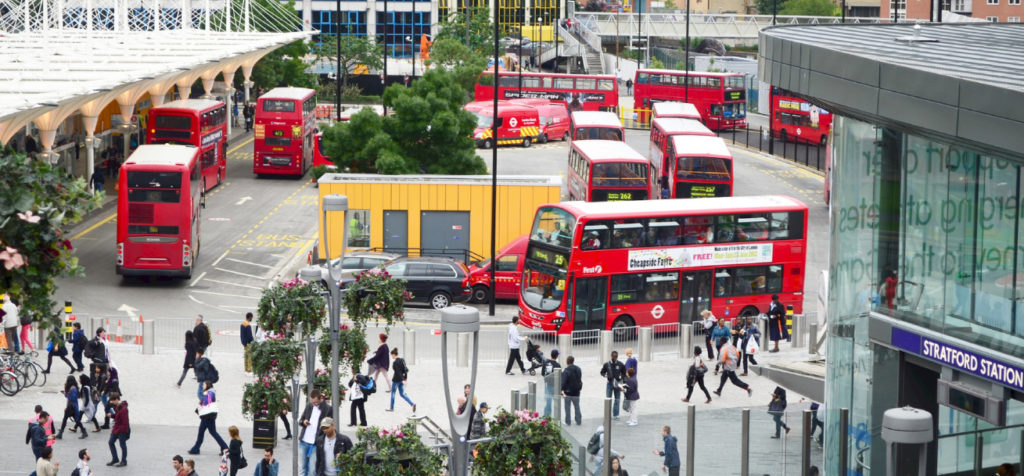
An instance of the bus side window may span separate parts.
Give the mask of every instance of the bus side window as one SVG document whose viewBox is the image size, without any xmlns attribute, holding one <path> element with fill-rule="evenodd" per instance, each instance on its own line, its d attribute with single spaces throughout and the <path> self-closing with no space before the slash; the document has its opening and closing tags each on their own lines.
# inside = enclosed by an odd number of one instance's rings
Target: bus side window
<svg viewBox="0 0 1024 476">
<path fill-rule="evenodd" d="M 581 249 L 586 250 L 591 250 L 600 249 L 608 247 L 609 239 L 609 225 L 604 223 L 596 222 L 591 222 L 584 225 L 584 235 L 581 244 Z"/>
</svg>

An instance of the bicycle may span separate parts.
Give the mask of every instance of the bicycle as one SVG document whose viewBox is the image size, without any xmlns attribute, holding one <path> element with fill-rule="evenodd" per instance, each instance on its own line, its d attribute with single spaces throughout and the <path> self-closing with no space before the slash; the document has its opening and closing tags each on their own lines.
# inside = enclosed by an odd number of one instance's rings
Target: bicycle
<svg viewBox="0 0 1024 476">
<path fill-rule="evenodd" d="M 22 388 L 39 384 L 41 386 L 45 385 L 46 381 L 46 375 L 42 371 L 42 366 L 31 359 L 38 355 L 34 350 L 28 353 L 20 355 L 12 352 L 7 352 L 0 354 L 0 364 L 6 370 L 14 374 L 19 380 Z M 42 383 L 37 382 L 41 374 L 43 377 Z"/>
<path fill-rule="evenodd" d="M 10 396 L 16 395 L 22 388 L 18 379 L 15 373 L 5 370 L 0 371 L 0 393 Z"/>
</svg>

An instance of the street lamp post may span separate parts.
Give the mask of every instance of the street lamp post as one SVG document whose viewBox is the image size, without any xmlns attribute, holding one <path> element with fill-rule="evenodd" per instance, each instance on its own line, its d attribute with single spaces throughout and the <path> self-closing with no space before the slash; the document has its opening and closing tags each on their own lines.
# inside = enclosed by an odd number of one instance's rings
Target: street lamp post
<svg viewBox="0 0 1024 476">
<path fill-rule="evenodd" d="M 336 194 L 331 194 L 323 197 L 322 206 L 323 211 L 321 226 L 325 251 L 330 278 L 327 286 L 330 295 L 328 304 L 330 327 L 331 351 L 331 386 L 332 418 L 337 422 L 339 415 L 339 390 L 338 385 L 339 369 L 338 343 L 340 332 L 340 319 L 341 297 L 340 281 L 342 272 L 341 263 L 343 259 L 339 259 L 336 267 L 333 263 L 330 255 L 329 240 L 330 230 L 328 229 L 327 214 L 331 212 L 342 212 L 343 218 L 348 209 L 348 201 L 347 196 Z M 345 252 L 347 223 L 343 221 L 342 228 L 342 244 L 340 258 L 344 258 Z"/>
<path fill-rule="evenodd" d="M 468 440 L 472 411 L 465 411 L 461 414 L 456 415 L 451 394 L 451 388 L 449 380 L 448 349 L 448 333 L 471 333 L 473 338 L 473 349 L 470 363 L 471 371 L 470 392 L 467 397 L 467 405 L 472 405 L 474 397 L 478 358 L 480 321 L 479 310 L 462 305 L 454 305 L 441 310 L 441 349 L 443 380 L 449 420 L 451 427 L 451 438 L 453 450 L 453 459 L 449 461 L 453 476 L 463 476 L 468 474 Z"/>
<path fill-rule="evenodd" d="M 684 86 L 684 102 L 688 102 L 689 77 L 688 73 L 689 67 L 690 37 L 690 0 L 686 0 L 686 5 L 687 13 L 686 11 L 685 46 L 685 65 L 684 70 L 687 71 Z"/>
<path fill-rule="evenodd" d="M 336 98 L 335 102 L 336 122 L 340 122 L 341 118 L 340 114 L 341 108 L 341 81 L 342 77 L 340 52 L 341 46 L 341 0 L 336 0 L 335 24 L 336 46 Z"/>
</svg>

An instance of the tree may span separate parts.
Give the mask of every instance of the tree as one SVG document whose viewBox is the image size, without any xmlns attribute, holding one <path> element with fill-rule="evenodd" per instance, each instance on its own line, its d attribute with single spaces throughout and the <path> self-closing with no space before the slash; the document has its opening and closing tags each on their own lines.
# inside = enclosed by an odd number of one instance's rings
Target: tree
<svg viewBox="0 0 1024 476">
<path fill-rule="evenodd" d="M 833 4 L 831 0 L 787 0 L 784 7 L 780 6 L 778 14 L 785 15 L 827 16 L 838 16 L 841 12 L 840 8 Z"/>
<path fill-rule="evenodd" d="M 480 74 L 487 67 L 487 57 L 473 51 L 464 44 L 450 38 L 436 40 L 431 49 L 431 57 L 426 64 L 446 69 L 454 73 L 455 82 L 467 91 L 472 91 Z"/>
<path fill-rule="evenodd" d="M 759 15 L 772 15 L 776 6 L 778 10 L 778 14 L 782 14 L 783 9 L 787 0 L 754 0 L 754 4 Z"/>
<path fill-rule="evenodd" d="M 456 73 L 440 69 L 431 69 L 409 87 L 394 84 L 385 90 L 382 102 L 394 112 L 386 117 L 378 116 L 370 110 L 363 110 L 351 117 L 348 122 L 339 123 L 324 130 L 324 143 L 327 153 L 341 170 L 356 173 L 409 174 L 483 174 L 487 172 L 483 160 L 475 154 L 475 145 L 471 137 L 475 124 L 474 117 L 462 108 L 467 91 L 456 82 Z"/>
<path fill-rule="evenodd" d="M 336 35 L 321 35 L 322 44 L 316 50 L 317 62 L 325 62 L 329 64 L 336 64 L 340 56 L 341 70 L 341 81 L 343 86 L 347 86 L 347 79 L 352 70 L 359 65 L 364 65 L 371 70 L 382 68 L 383 48 L 375 44 L 373 40 L 367 37 L 341 36 L 341 42 L 340 55 L 336 54 L 338 50 L 337 44 L 338 40 Z"/>
<path fill-rule="evenodd" d="M 466 12 L 459 12 L 439 22 L 434 46 L 437 46 L 436 40 L 451 39 L 463 44 L 472 51 L 485 57 L 493 57 L 494 42 L 493 26 L 491 22 L 489 7 L 475 7 L 468 10 L 468 22 Z M 435 55 L 432 47 L 431 56 Z"/>
<path fill-rule="evenodd" d="M 20 304 L 24 312 L 29 313 L 42 329 L 53 329 L 62 326 L 61 315 L 52 297 L 57 291 L 56 279 L 71 276 L 84 276 L 84 268 L 79 265 L 65 230 L 82 219 L 82 215 L 98 205 L 101 195 L 87 192 L 86 183 L 82 178 L 70 178 L 61 170 L 44 161 L 34 160 L 8 150 L 0 152 L 0 226 L 0 260 L 4 271 L 0 278 L 0 289 L 11 294 Z"/>
<path fill-rule="evenodd" d="M 303 60 L 311 51 L 304 41 L 300 40 L 288 44 L 269 53 L 255 65 L 251 78 L 257 88 L 269 89 L 280 86 L 286 86 L 314 88 L 318 85 L 317 76 L 306 72 L 310 66 Z"/>
</svg>

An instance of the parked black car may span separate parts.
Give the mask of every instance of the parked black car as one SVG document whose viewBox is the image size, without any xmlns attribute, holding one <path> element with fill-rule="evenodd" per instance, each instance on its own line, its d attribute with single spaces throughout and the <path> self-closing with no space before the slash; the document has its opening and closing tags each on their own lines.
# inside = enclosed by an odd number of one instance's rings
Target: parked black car
<svg viewBox="0 0 1024 476">
<path fill-rule="evenodd" d="M 465 302 L 470 298 L 469 273 L 465 265 L 449 258 L 435 257 L 403 257 L 384 263 L 383 268 L 395 278 L 407 281 L 407 289 L 413 296 L 411 302 L 429 303 L 434 309 L 442 309 L 454 302 Z M 343 289 L 355 280 L 355 274 L 347 273 L 342 276 L 341 285 Z"/>
</svg>

